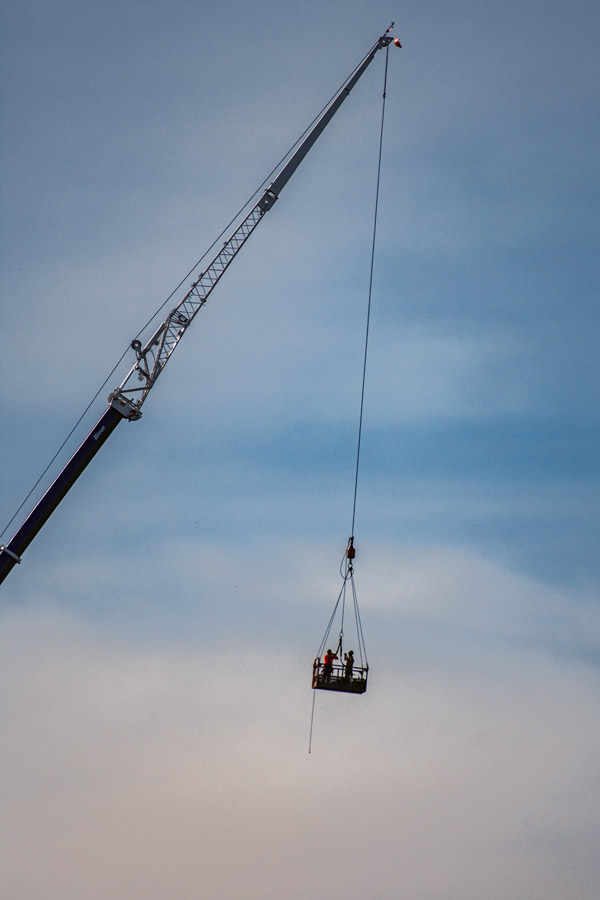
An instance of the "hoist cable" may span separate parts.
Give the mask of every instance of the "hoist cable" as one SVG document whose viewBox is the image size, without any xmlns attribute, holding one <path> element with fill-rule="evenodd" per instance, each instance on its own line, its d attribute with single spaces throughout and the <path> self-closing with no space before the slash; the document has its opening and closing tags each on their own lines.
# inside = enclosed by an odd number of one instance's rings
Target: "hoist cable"
<svg viewBox="0 0 600 900">
<path fill-rule="evenodd" d="M 380 127 L 377 172 L 371 252 L 368 295 L 361 391 L 359 422 L 354 485 L 351 534 L 354 536 L 362 430 L 370 321 L 376 238 L 381 172 L 382 153 L 388 66 L 389 47 L 386 48 L 381 121 Z M 367 665 L 366 650 L 353 575 L 353 567 L 346 553 L 340 565 L 340 573 L 343 583 L 317 654 L 319 658 L 325 647 L 341 601 L 342 603 L 342 619 L 340 639 L 343 635 L 343 623 L 345 607 L 345 594 L 347 582 L 351 581 L 357 634 L 361 664 L 364 656 L 364 664 Z M 350 540 L 352 546 L 353 536 Z"/>
<path fill-rule="evenodd" d="M 366 376 L 368 348 L 370 320 L 375 252 L 380 182 L 385 111 L 389 48 L 387 46 L 385 57 L 384 85 L 383 89 L 382 106 L 376 186 L 370 268 L 364 351 L 358 436 L 354 488 L 351 535 L 354 535 L 354 530 L 356 511 L 359 469 L 364 403 Z"/>
<path fill-rule="evenodd" d="M 343 599 L 342 622 L 338 647 L 340 648 L 343 634 L 343 622 L 346 586 L 349 580 L 351 584 L 361 671 L 368 671 L 368 663 L 353 574 L 353 567 L 349 552 L 353 545 L 353 540 L 356 510 L 364 402 L 371 303 L 379 194 L 387 81 L 389 47 L 386 47 L 382 109 L 379 145 L 371 256 L 363 365 L 359 422 L 353 502 L 351 536 L 347 551 L 340 566 L 340 573 L 343 583 L 317 655 L 319 662 L 324 649 L 341 600 Z M 316 698 L 316 690 L 313 691 L 308 753 L 311 754 Z"/>
</svg>

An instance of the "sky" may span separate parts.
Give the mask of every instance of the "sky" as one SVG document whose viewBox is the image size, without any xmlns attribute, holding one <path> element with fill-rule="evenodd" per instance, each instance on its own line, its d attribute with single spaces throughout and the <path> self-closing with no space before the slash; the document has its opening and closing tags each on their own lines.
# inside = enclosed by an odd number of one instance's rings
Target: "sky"
<svg viewBox="0 0 600 900">
<path fill-rule="evenodd" d="M 355 580 L 370 668 L 368 690 L 362 697 L 310 691 L 311 666 L 341 586 L 339 568 L 350 532 L 385 56 L 380 52 L 194 321 L 147 400 L 140 422 L 121 424 L 0 587 L 2 750 L 2 896 L 10 900 L 275 900 L 302 900 L 315 892 L 339 900 L 596 900 L 600 873 L 600 628 L 598 330 L 598 6 L 586 0 L 383 4 L 379 0 L 293 4 L 147 0 L 103 3 L 23 0 L 2 8 L 2 262 L 0 528 L 4 528 L 101 386 L 61 465 L 100 415 L 125 369 L 107 378 L 127 346 L 270 172 L 391 21 L 404 49 L 390 48 L 355 535 Z M 30 507 L 26 504 L 0 538 L 7 543 Z"/>
</svg>

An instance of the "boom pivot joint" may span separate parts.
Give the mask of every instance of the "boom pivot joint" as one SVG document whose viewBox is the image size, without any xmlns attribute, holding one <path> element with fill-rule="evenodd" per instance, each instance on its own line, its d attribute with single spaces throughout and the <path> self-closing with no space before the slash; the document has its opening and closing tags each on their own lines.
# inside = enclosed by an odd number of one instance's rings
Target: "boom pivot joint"
<svg viewBox="0 0 600 900">
<path fill-rule="evenodd" d="M 21 562 L 21 557 L 8 548 L 5 544 L 0 544 L 0 553 L 4 552 L 14 559 L 19 565 Z"/>
<path fill-rule="evenodd" d="M 260 209 L 264 212 L 268 211 L 274 204 L 278 198 L 277 194 L 269 188 L 264 192 L 264 193 L 258 202 Z"/>
<path fill-rule="evenodd" d="M 141 419 L 142 413 L 136 403 L 122 393 L 120 389 L 117 389 L 109 395 L 108 399 L 110 406 L 117 410 L 123 417 L 130 421 L 135 421 Z"/>
</svg>

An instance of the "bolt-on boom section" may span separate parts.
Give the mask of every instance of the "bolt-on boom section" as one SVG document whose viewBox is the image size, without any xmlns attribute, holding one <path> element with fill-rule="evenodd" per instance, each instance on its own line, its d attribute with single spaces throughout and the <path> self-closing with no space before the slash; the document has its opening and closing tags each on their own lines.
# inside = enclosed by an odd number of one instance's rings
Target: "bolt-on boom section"
<svg viewBox="0 0 600 900">
<path fill-rule="evenodd" d="M 231 263 L 263 217 L 272 208 L 281 191 L 372 61 L 378 50 L 388 47 L 393 40 L 389 33 L 394 24 L 379 38 L 319 117 L 314 125 L 252 209 L 225 242 L 221 249 L 193 284 L 189 292 L 171 312 L 144 346 L 139 340 L 132 341 L 131 345 L 136 354 L 136 361 L 119 387 L 110 394 L 108 408 L 7 545 L 0 545 L 0 584 L 21 559 L 22 554 L 106 440 L 123 419 L 134 421 L 142 417 L 141 408 L 148 394 L 183 335 Z"/>
</svg>

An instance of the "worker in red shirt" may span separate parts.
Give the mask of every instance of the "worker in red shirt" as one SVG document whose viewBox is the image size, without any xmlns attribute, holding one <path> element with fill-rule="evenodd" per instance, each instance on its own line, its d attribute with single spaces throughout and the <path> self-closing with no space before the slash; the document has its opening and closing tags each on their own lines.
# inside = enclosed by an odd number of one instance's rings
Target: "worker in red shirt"
<svg viewBox="0 0 600 900">
<path fill-rule="evenodd" d="M 323 682 L 328 683 L 330 682 L 333 666 L 333 661 L 339 658 L 329 647 L 324 655 L 323 674 Z"/>
</svg>

